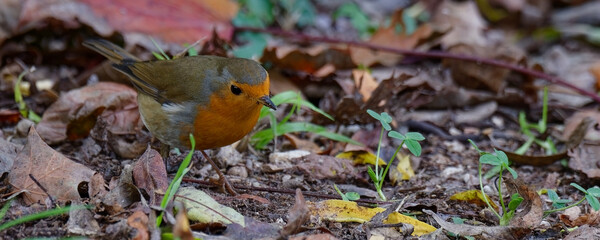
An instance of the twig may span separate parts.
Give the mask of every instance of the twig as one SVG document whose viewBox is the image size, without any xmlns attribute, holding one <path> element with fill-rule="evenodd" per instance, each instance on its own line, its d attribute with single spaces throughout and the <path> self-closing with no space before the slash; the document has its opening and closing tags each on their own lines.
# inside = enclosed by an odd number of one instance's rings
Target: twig
<svg viewBox="0 0 600 240">
<path fill-rule="evenodd" d="M 366 48 L 374 50 L 384 51 L 399 54 L 430 58 L 453 59 L 490 65 L 508 69 L 534 77 L 543 79 L 549 82 L 569 88 L 583 95 L 591 98 L 600 104 L 600 96 L 594 93 L 578 87 L 558 77 L 554 76 L 538 71 L 517 65 L 493 59 L 482 58 L 480 57 L 436 51 L 430 51 L 426 52 L 411 50 L 394 48 L 363 42 L 349 41 L 318 36 L 312 36 L 296 33 L 284 31 L 277 29 L 267 29 L 248 27 L 236 27 L 234 31 L 244 31 L 261 32 L 283 37 L 296 39 L 309 42 L 319 42 L 337 44 L 345 44 L 357 47 Z"/>
<path fill-rule="evenodd" d="M 52 196 L 50 195 L 49 194 L 45 187 L 43 187 L 39 181 L 31 174 L 29 174 L 29 176 L 38 187 L 47 195 L 51 202 L 53 206 L 57 206 Z"/>
<path fill-rule="evenodd" d="M 274 188 L 264 187 L 252 187 L 237 185 L 232 185 L 236 189 L 241 189 L 253 191 L 269 192 L 273 192 L 285 194 L 295 195 L 295 190 L 287 189 Z M 303 191 L 302 194 L 308 196 L 320 198 L 325 199 L 341 199 L 339 195 L 332 195 L 309 192 Z M 360 199 L 355 201 L 356 202 L 368 204 L 390 204 L 395 201 L 382 201 L 367 199 Z M 191 178 L 186 178 L 184 177 L 181 181 L 195 183 L 210 186 L 216 185 L 210 182 Z"/>
</svg>

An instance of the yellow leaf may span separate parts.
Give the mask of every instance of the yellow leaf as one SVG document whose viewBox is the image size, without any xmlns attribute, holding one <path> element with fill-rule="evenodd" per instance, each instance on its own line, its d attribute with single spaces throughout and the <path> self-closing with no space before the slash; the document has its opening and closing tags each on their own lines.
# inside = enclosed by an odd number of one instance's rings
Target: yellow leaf
<svg viewBox="0 0 600 240">
<path fill-rule="evenodd" d="M 200 190 L 190 187 L 182 187 L 177 193 L 175 200 L 183 203 L 188 215 L 189 219 L 190 220 L 203 223 L 219 223 L 226 224 L 237 223 L 244 227 L 245 223 L 244 216 L 233 209 L 220 204 L 207 194 Z"/>
<path fill-rule="evenodd" d="M 460 192 L 455 194 L 450 197 L 450 200 L 465 201 L 476 204 L 477 205 L 486 207 L 487 205 L 485 202 L 483 195 L 480 190 L 468 190 L 466 191 Z M 496 204 L 486 195 L 487 199 L 490 204 L 494 209 L 498 210 L 498 208 Z"/>
<path fill-rule="evenodd" d="M 363 150 L 357 150 L 353 151 L 348 151 L 337 154 L 336 157 L 337 158 L 347 159 L 352 160 L 355 165 L 357 165 L 362 164 L 360 165 L 370 164 L 375 165 L 376 157 L 373 153 Z M 382 166 L 386 165 L 386 162 L 384 161 L 380 158 L 379 161 L 379 165 Z"/>
<path fill-rule="evenodd" d="M 390 173 L 390 178 L 394 184 L 396 184 L 401 180 L 408 180 L 415 175 L 414 171 L 412 168 L 410 160 L 410 155 L 406 154 L 399 153 L 398 152 L 397 157 L 399 160 L 399 162 L 395 169 L 393 169 Z"/>
<path fill-rule="evenodd" d="M 370 208 L 359 206 L 354 202 L 339 200 L 327 200 L 315 203 L 307 201 L 307 204 L 311 215 L 320 218 L 318 219 L 339 222 L 354 222 L 363 223 L 368 221 L 378 213 L 385 211 L 385 208 Z M 437 229 L 432 226 L 413 218 L 394 212 L 388 216 L 387 220 L 383 222 L 388 224 L 401 223 L 406 223 L 414 226 L 413 236 L 420 236 L 434 231 Z"/>
</svg>

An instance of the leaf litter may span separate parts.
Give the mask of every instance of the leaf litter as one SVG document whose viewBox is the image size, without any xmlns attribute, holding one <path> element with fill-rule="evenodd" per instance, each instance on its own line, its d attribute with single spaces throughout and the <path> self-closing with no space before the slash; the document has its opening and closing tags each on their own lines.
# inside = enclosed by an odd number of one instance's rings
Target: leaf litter
<svg viewBox="0 0 600 240">
<path fill-rule="evenodd" d="M 367 237 L 401 237 L 410 234 L 455 234 L 493 239 L 549 236 L 566 239 L 584 234 L 579 229 L 597 231 L 598 213 L 585 205 L 542 219 L 543 211 L 553 206 L 542 193 L 554 188 L 561 198 L 581 199 L 581 193 L 563 186 L 574 182 L 591 188 L 600 171 L 597 165 L 597 102 L 564 85 L 550 84 L 549 134 L 565 144 L 558 154 L 549 155 L 539 147 L 533 147 L 524 155 L 509 155 L 524 139 L 519 126 L 518 111 L 526 111 L 531 123 L 539 120 L 543 80 L 494 66 L 447 57 L 440 61 L 426 56 L 394 53 L 339 43 L 322 43 L 310 38 L 278 38 L 272 35 L 260 59 L 270 71 L 273 95 L 292 89 L 334 117 L 335 122 L 301 107 L 288 121 L 309 122 L 352 138 L 363 146 L 334 141 L 309 131 L 286 133 L 259 151 L 243 140 L 233 147 L 212 151 L 235 184 L 245 187 L 244 196 L 226 196 L 211 188 L 209 168 L 200 160 L 187 176 L 195 183 L 183 181 L 186 191 L 203 191 L 220 206 L 227 206 L 244 224 L 213 221 L 198 225 L 198 219 L 187 211 L 167 212 L 167 223 L 177 223 L 173 233 L 184 238 L 193 236 L 241 238 L 282 237 L 316 239 L 363 239 Z M 203 54 L 224 55 L 245 42 L 235 38 L 232 20 L 240 9 L 247 11 L 243 2 L 225 1 L 216 5 L 211 1 L 160 2 L 163 7 L 143 12 L 132 11 L 152 1 L 139 1 L 137 5 L 124 1 L 44 1 L 4 1 L 1 8 L 7 22 L 0 27 L 0 45 L 2 49 L 0 71 L 0 170 L 6 185 L 0 188 L 4 200 L 14 191 L 25 190 L 0 223 L 40 210 L 40 204 L 52 208 L 54 203 L 92 204 L 94 208 L 29 223 L 4 231 L 10 237 L 83 235 L 90 237 L 123 237 L 137 230 L 136 240 L 158 237 L 154 213 L 170 179 L 163 161 L 179 163 L 181 156 L 173 153 L 166 160 L 148 146 L 153 144 L 138 115 L 135 91 L 128 86 L 104 81 L 107 75 L 93 69 L 102 59 L 76 47 L 83 37 L 102 36 L 125 45 L 137 55 L 157 50 L 148 36 L 155 38 L 163 49 L 175 53 L 199 39 Z M 586 13 L 584 8 L 566 3 L 562 5 L 497 3 L 484 7 L 482 3 L 444 1 L 434 7 L 425 0 L 405 9 L 385 9 L 386 3 L 363 4 L 366 12 L 386 12 L 389 22 L 367 23 L 375 28 L 369 33 L 355 33 L 351 20 L 344 17 L 331 20 L 327 14 L 341 6 L 334 3 L 315 3 L 318 21 L 332 21 L 295 29 L 309 35 L 336 36 L 368 43 L 407 50 L 434 51 L 497 60 L 554 74 L 586 90 L 597 91 L 599 61 L 593 36 L 577 30 L 594 25 L 594 18 L 571 18 L 568 11 Z M 510 193 L 518 192 L 524 199 L 517 217 L 507 226 L 498 226 L 495 217 L 484 212 L 485 204 L 451 200 L 452 195 L 477 189 L 477 153 L 465 140 L 474 138 L 484 150 L 505 149 L 523 181 L 504 183 Z M 387 196 L 404 203 L 396 206 L 376 199 L 364 164 L 374 163 L 373 156 L 380 151 L 380 159 L 390 159 L 398 143 L 387 139 L 378 146 L 378 124 L 366 111 L 388 112 L 392 119 L 390 127 L 402 134 L 413 130 L 425 134 L 421 157 L 408 157 L 409 149 L 402 149 L 383 188 Z M 14 101 L 12 83 L 24 66 L 21 62 L 44 69 L 24 78 L 25 103 L 43 116 L 39 125 L 20 118 Z M 525 10 L 533 8 L 552 19 L 564 42 L 525 36 L 522 30 L 539 30 L 544 21 Z M 418 220 L 410 218 L 378 227 L 345 221 L 354 218 L 367 223 L 382 210 L 389 221 L 400 213 L 413 214 Z M 336 182 L 344 193 L 357 191 L 362 198 L 355 203 L 327 199 L 341 198 L 332 185 Z M 504 196 L 493 195 L 494 179 L 483 179 L 487 195 L 493 202 Z M 419 24 L 413 30 L 408 19 L 423 8 L 431 17 L 416 20 Z M 479 222 L 487 226 L 449 223 L 451 216 Z M 272 18 L 287 29 L 294 28 L 294 18 Z M 290 103 L 275 113 L 278 120 L 285 118 L 293 107 Z M 200 206 L 179 206 L 176 199 L 175 209 L 198 210 Z M 32 230 L 31 226 L 56 230 L 45 233 Z M 214 207 L 200 212 L 230 212 Z M 580 228 L 569 233 L 562 224 Z M 267 120 L 259 122 L 258 129 L 267 127 Z M 569 32 L 571 22 L 579 25 Z M 114 12 L 128 12 L 114 17 Z M 374 208 L 372 203 L 386 208 Z"/>
</svg>

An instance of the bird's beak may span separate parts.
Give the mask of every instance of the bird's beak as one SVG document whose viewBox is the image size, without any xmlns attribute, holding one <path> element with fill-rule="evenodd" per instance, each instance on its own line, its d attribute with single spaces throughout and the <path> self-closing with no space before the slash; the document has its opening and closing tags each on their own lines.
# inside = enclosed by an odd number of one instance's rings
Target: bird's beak
<svg viewBox="0 0 600 240">
<path fill-rule="evenodd" d="M 266 95 L 264 96 L 259 98 L 258 101 L 258 102 L 271 109 L 276 110 L 276 106 L 275 105 L 271 100 L 268 95 Z"/>
</svg>

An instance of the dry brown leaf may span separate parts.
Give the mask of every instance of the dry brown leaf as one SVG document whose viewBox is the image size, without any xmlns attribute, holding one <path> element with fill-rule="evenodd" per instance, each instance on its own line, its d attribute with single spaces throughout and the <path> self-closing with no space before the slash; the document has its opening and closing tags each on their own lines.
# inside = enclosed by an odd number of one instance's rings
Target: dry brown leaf
<svg viewBox="0 0 600 240">
<path fill-rule="evenodd" d="M 359 92 L 362 96 L 363 101 L 367 102 L 366 101 L 371 98 L 371 95 L 375 90 L 378 86 L 378 83 L 369 72 L 365 70 L 356 69 L 352 70 L 352 77 L 354 80 L 355 85 L 358 89 Z"/>
<path fill-rule="evenodd" d="M 458 85 L 468 88 L 476 89 L 483 88 L 488 89 L 496 93 L 502 92 L 506 84 L 505 79 L 509 76 L 510 70 L 489 65 L 484 65 L 473 62 L 469 62 L 461 60 L 444 59 L 444 64 L 452 69 L 452 76 Z M 476 56 L 483 58 L 500 60 L 509 63 L 516 63 L 520 61 L 524 58 L 524 52 L 516 47 L 507 45 L 498 45 L 488 44 L 483 46 L 462 44 L 458 44 L 449 48 L 448 51 L 456 54 Z"/>
<path fill-rule="evenodd" d="M 400 33 L 397 32 L 397 26 L 401 26 L 403 22 L 402 17 L 402 11 L 398 11 L 392 16 L 393 20 L 389 27 L 383 28 L 379 28 L 372 36 L 368 43 L 381 46 L 406 50 L 411 50 L 417 47 L 420 42 L 425 39 L 430 37 L 433 33 L 432 27 L 428 24 L 424 24 L 418 27 L 415 31 L 408 35 L 404 32 Z M 399 54 L 382 51 L 375 51 L 366 48 L 350 47 L 352 61 L 358 65 L 371 66 L 377 63 L 387 66 L 392 66 L 398 63 L 403 58 Z M 401 29 L 406 29 L 403 25 Z"/>
<path fill-rule="evenodd" d="M 0 124 L 13 125 L 17 123 L 18 123 L 21 118 L 20 112 L 16 110 L 6 109 L 0 109 Z"/>
<path fill-rule="evenodd" d="M 333 157 L 313 154 L 301 157 L 295 164 L 298 169 L 306 174 L 307 178 L 315 180 L 324 179 L 330 179 L 339 182 L 344 182 L 350 179 L 356 179 L 360 177 L 357 169 L 353 165 L 352 161 L 347 159 L 342 159 Z"/>
<path fill-rule="evenodd" d="M 585 225 L 597 226 L 600 222 L 600 211 L 596 211 L 592 210 L 590 211 L 592 212 L 572 217 L 569 216 L 565 214 L 561 214 L 559 215 L 559 219 L 568 226 L 571 227 L 575 227 Z"/>
<path fill-rule="evenodd" d="M 565 240 L 575 240 L 592 239 L 597 238 L 600 234 L 600 228 L 595 227 L 591 227 L 587 225 L 583 225 L 568 234 L 564 239 Z"/>
<path fill-rule="evenodd" d="M 119 31 L 125 38 L 126 42 L 130 45 L 140 43 L 153 49 L 151 42 L 147 40 L 148 36 L 153 36 L 165 42 L 178 44 L 191 43 L 210 36 L 214 28 L 221 38 L 230 40 L 234 31 L 230 21 L 237 13 L 239 7 L 235 2 L 228 0 L 185 0 L 181 1 L 175 0 L 158 1 L 148 0 L 84 0 L 80 1 L 70 0 L 28 0 L 23 3 L 23 8 L 20 18 L 21 31 L 25 31 L 43 23 L 44 19 L 51 18 L 62 20 L 67 26 L 77 27 L 80 22 L 90 26 L 101 35 L 107 37 Z"/>
<path fill-rule="evenodd" d="M 110 182 L 111 189 L 101 200 L 102 204 L 110 214 L 116 214 L 125 211 L 125 208 L 141 200 L 140 192 L 137 188 L 133 183 L 133 176 L 132 178 L 133 167 L 130 165 L 126 165 L 122 170 L 118 180 Z"/>
<path fill-rule="evenodd" d="M 244 221 L 245 223 L 245 227 L 241 226 L 242 225 L 236 223 L 227 225 L 227 227 L 223 235 L 225 237 L 228 239 L 276 239 L 277 236 L 279 236 L 279 227 L 271 224 L 261 222 L 249 217 L 245 217 Z"/>
<path fill-rule="evenodd" d="M 0 177 L 6 173 L 7 173 L 12 169 L 15 158 L 16 157 L 23 146 L 8 141 L 1 137 L 0 138 Z"/>
<path fill-rule="evenodd" d="M 137 230 L 133 239 L 138 240 L 146 240 L 150 239 L 150 235 L 148 229 L 148 217 L 144 212 L 140 211 L 136 211 L 127 218 L 127 224 L 131 227 Z"/>
<path fill-rule="evenodd" d="M 89 185 L 90 198 L 95 200 L 98 199 L 102 199 L 108 192 L 104 179 L 100 173 L 97 173 L 92 176 Z"/>
<path fill-rule="evenodd" d="M 168 188 L 169 182 L 165 166 L 162 158 L 157 151 L 148 146 L 146 152 L 134 163 L 133 170 L 133 177 L 135 185 L 140 189 L 144 189 L 150 197 L 149 205 L 157 205 Z"/>
<path fill-rule="evenodd" d="M 83 206 L 83 204 L 72 204 L 69 213 L 69 218 L 66 227 L 69 233 L 78 235 L 89 236 L 98 236 L 100 231 L 100 227 L 98 223 L 94 218 L 94 214 L 88 209 Z"/>
<path fill-rule="evenodd" d="M 447 49 L 458 44 L 463 44 L 471 46 L 485 46 L 487 41 L 484 35 L 484 30 L 486 27 L 486 23 L 480 14 L 475 2 L 473 1 L 468 1 L 460 2 L 444 0 L 437 7 L 435 12 L 433 13 L 432 20 L 433 27 L 440 29 L 446 33 L 441 40 L 442 49 Z"/>
<path fill-rule="evenodd" d="M 597 80 L 590 70 L 596 63 L 600 61 L 600 53 L 586 49 L 579 50 L 566 48 L 563 46 L 557 45 L 545 51 L 543 55 L 538 59 L 539 63 L 543 68 L 544 72 L 568 80 L 569 83 L 586 90 L 591 91 L 597 91 L 596 82 Z M 593 100 L 576 92 L 572 89 L 554 84 L 549 86 L 549 101 L 555 101 L 559 104 L 563 104 L 574 107 L 581 107 Z"/>
<path fill-rule="evenodd" d="M 525 231 L 534 229 L 539 225 L 542 220 L 543 214 L 543 205 L 539 194 L 530 187 L 518 179 L 515 180 L 509 177 L 506 181 L 507 187 L 511 192 L 518 192 L 520 196 L 524 198 L 524 199 L 519 207 L 523 211 L 517 211 L 514 216 L 509 223 L 510 226 L 527 229 Z"/>
<path fill-rule="evenodd" d="M 297 233 L 302 229 L 302 225 L 308 221 L 310 217 L 308 207 L 300 189 L 296 189 L 295 202 L 291 209 L 289 210 L 288 215 L 288 221 L 286 225 L 282 228 L 281 232 L 281 236 L 284 238 Z"/>
<path fill-rule="evenodd" d="M 320 71 L 320 75 L 331 72 L 332 65 L 336 69 L 343 69 L 352 68 L 356 66 L 348 56 L 350 54 L 348 50 L 329 46 L 325 47 L 322 45 L 315 45 L 308 48 L 299 48 L 295 46 L 289 46 L 267 47 L 260 62 L 269 62 L 278 67 L 284 69 L 288 69 L 307 73 L 314 74 Z M 324 70 L 320 70 L 323 68 L 327 68 Z"/>
<path fill-rule="evenodd" d="M 600 123 L 600 112 L 595 109 L 582 109 L 576 112 L 565 120 L 565 124 L 562 136 L 563 140 L 569 139 L 574 132 L 583 121 L 584 119 L 588 117 L 592 119 L 594 123 Z M 596 141 L 600 140 L 600 131 L 593 127 L 584 130 L 585 134 L 584 139 L 591 141 Z"/>
<path fill-rule="evenodd" d="M 321 152 L 321 148 L 313 141 L 299 138 L 292 134 L 284 134 L 283 136 L 289 141 L 292 146 L 293 147 L 298 150 L 303 150 L 308 151 L 313 153 L 317 153 Z"/>
<path fill-rule="evenodd" d="M 568 156 L 570 157 L 570 161 L 568 162 L 569 168 L 582 172 L 586 174 L 588 178 L 596 179 L 600 178 L 600 169 L 597 163 L 600 158 L 600 144 L 597 142 L 591 143 L 582 144 L 578 147 L 573 149 L 568 150 Z"/>
<path fill-rule="evenodd" d="M 22 4 L 22 0 L 4 0 L 0 2 L 0 17 L 2 20 L 2 24 L 0 24 L 0 45 L 5 40 L 13 35 L 17 29 L 19 24 L 19 15 L 21 11 Z"/>
<path fill-rule="evenodd" d="M 48 194 L 59 202 L 63 202 L 75 200 L 80 200 L 78 188 L 81 183 L 90 181 L 94 171 L 81 164 L 74 162 L 48 146 L 40 137 L 33 126 L 30 130 L 26 145 L 16 158 L 12 169 L 9 174 L 9 182 L 17 191 L 22 190 L 28 190 L 24 194 L 24 199 L 27 204 L 38 203 L 44 203 L 48 196 L 30 177 L 31 174 L 46 190 Z"/>
<path fill-rule="evenodd" d="M 68 139 L 72 140 L 81 138 L 87 136 L 99 117 L 106 123 L 107 130 L 116 135 L 123 134 L 134 134 L 142 129 L 142 122 L 137 107 L 137 93 L 131 88 L 121 84 L 106 82 L 100 82 L 96 84 L 73 90 L 63 95 L 53 104 L 46 110 L 37 128 L 42 138 L 51 144 L 57 143 Z"/>
<path fill-rule="evenodd" d="M 181 209 L 183 210 L 177 212 L 176 219 L 176 221 L 173 228 L 173 236 L 175 239 L 188 240 L 192 240 L 194 239 L 190 225 L 189 220 L 187 216 L 185 208 Z"/>
</svg>

